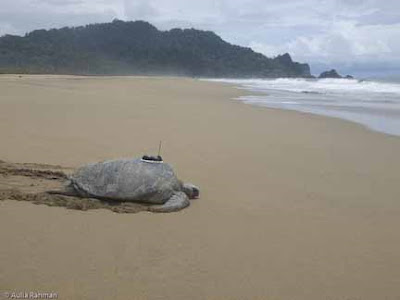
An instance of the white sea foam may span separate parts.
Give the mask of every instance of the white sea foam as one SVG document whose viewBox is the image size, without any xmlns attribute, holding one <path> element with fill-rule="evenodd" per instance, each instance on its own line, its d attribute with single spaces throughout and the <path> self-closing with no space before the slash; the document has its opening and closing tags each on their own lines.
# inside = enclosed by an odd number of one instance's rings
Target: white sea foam
<svg viewBox="0 0 400 300">
<path fill-rule="evenodd" d="M 391 82 L 361 81 L 354 79 L 295 79 L 282 78 L 269 80 L 263 79 L 216 79 L 211 81 L 224 82 L 234 84 L 243 89 L 248 90 L 250 95 L 238 99 L 245 103 L 283 109 L 288 109 L 340 118 L 360 123 L 374 130 L 400 136 L 400 84 Z"/>
</svg>

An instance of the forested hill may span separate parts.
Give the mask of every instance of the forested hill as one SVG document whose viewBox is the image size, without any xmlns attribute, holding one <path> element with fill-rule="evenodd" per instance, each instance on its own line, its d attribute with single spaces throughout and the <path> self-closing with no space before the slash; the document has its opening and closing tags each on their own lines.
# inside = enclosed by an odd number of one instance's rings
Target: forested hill
<svg viewBox="0 0 400 300">
<path fill-rule="evenodd" d="M 116 20 L 110 23 L 94 24 L 80 27 L 45 30 L 37 30 L 22 36 L 7 35 L 0 38 L 0 73 L 28 73 L 113 75 L 144 74 L 177 75 L 207 77 L 307 77 L 311 75 L 309 65 L 293 62 L 289 54 L 285 54 L 272 59 L 246 48 L 227 43 L 213 32 L 190 29 L 174 29 L 167 31 L 161 31 L 152 25 L 143 21 L 127 22 Z"/>
</svg>

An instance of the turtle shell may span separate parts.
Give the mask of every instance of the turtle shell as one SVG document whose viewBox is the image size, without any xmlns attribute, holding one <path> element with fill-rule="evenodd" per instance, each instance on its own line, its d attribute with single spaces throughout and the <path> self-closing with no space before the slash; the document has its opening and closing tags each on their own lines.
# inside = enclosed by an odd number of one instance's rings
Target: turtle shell
<svg viewBox="0 0 400 300">
<path fill-rule="evenodd" d="M 175 191 L 181 190 L 181 185 L 170 165 L 166 163 L 144 161 L 140 159 L 131 160 L 127 159 L 125 160 L 115 160 L 92 164 L 87 165 L 82 167 L 71 177 L 71 181 L 76 191 L 83 196 L 112 200 L 134 202 L 142 202 L 154 204 L 163 204 L 172 196 Z"/>
</svg>

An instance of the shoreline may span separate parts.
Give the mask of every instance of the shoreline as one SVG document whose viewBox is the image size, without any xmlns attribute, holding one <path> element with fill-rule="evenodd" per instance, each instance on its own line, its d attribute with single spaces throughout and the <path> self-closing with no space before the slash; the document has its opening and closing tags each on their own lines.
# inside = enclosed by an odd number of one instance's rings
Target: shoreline
<svg viewBox="0 0 400 300">
<path fill-rule="evenodd" d="M 225 98 L 220 100 L 252 107 L 268 113 L 278 112 L 284 115 L 286 114 L 290 117 L 292 114 L 318 120 L 324 120 L 335 123 L 338 122 L 343 124 L 343 126 L 354 126 L 373 134 L 377 134 L 392 138 L 398 139 L 400 136 L 373 129 L 366 125 L 355 121 L 339 117 L 291 109 L 277 108 L 264 105 L 246 103 L 239 98 L 257 95 L 263 96 L 268 95 L 266 92 L 260 91 L 252 91 L 246 88 L 242 87 L 238 84 L 226 82 L 216 82 L 211 80 L 200 78 L 166 76 L 149 76 L 121 75 L 115 76 L 101 75 L 97 76 L 87 75 L 60 75 L 40 74 L 36 75 L 32 74 L 25 74 L 26 78 L 30 77 L 35 80 L 46 79 L 64 79 L 71 80 L 78 79 L 83 80 L 87 79 L 90 80 L 103 79 L 114 80 L 118 79 L 135 80 L 165 80 L 165 79 L 174 81 L 178 80 L 210 83 L 216 87 L 221 86 L 232 90 L 232 98 Z M 11 163 L 49 163 L 46 161 L 15 161 L 5 159 Z M 9 79 L 20 79 L 18 74 L 0 74 L 0 80 L 2 75 L 11 76 Z M 67 165 L 67 168 L 79 166 L 76 163 L 71 165 Z"/>
<path fill-rule="evenodd" d="M 204 79 L 204 81 L 215 82 L 230 85 L 241 91 L 245 91 L 245 95 L 241 95 L 232 100 L 236 100 L 245 104 L 276 110 L 292 111 L 313 116 L 319 116 L 336 119 L 360 125 L 373 132 L 377 132 L 396 137 L 400 137 L 400 132 L 398 128 L 400 124 L 395 124 L 398 113 L 396 110 L 391 110 L 390 108 L 382 109 L 381 114 L 387 115 L 389 112 L 393 114 L 392 118 L 381 119 L 383 115 L 373 115 L 374 110 L 367 107 L 357 107 L 344 109 L 340 109 L 340 105 L 336 108 L 322 105 L 318 108 L 318 104 L 315 108 L 310 108 L 312 105 L 307 108 L 307 105 L 303 107 L 302 105 L 289 107 L 275 107 L 283 104 L 263 102 L 262 101 L 254 103 L 250 98 L 258 98 L 267 97 L 277 91 L 273 89 L 264 88 L 264 91 L 259 88 L 255 89 L 248 86 L 243 82 L 234 82 Z M 385 125 L 381 125 L 384 123 L 388 123 Z M 286 79 L 284 78 L 276 78 L 279 79 Z"/>
<path fill-rule="evenodd" d="M 340 121 L 348 122 L 359 126 L 372 132 L 386 135 L 391 137 L 400 138 L 400 134 L 396 134 L 373 128 L 373 127 L 358 121 L 343 117 L 320 113 L 298 110 L 290 108 L 279 108 L 261 104 L 246 103 L 242 98 L 253 96 L 267 96 L 268 92 L 252 90 L 239 84 L 213 80 L 217 78 L 197 78 L 193 77 L 170 75 L 172 76 L 164 75 L 166 76 L 160 75 L 80 75 L 58 74 L 0 74 L 0 78 L 5 78 L 7 77 L 19 79 L 20 76 L 36 78 L 46 78 L 85 79 L 136 79 L 161 79 L 166 78 L 173 79 L 194 80 L 203 82 L 207 82 L 219 84 L 223 86 L 228 86 L 240 91 L 237 96 L 229 100 L 240 102 L 244 104 L 258 107 L 274 111 L 274 110 L 295 112 L 295 113 L 308 115 L 311 117 L 322 117 Z M 260 78 L 262 79 L 288 79 L 285 77 L 278 77 L 280 78 Z M 253 78 L 256 79 L 261 79 L 259 78 Z"/>
<path fill-rule="evenodd" d="M 400 138 L 400 135 L 394 134 L 387 132 L 377 130 L 362 123 L 348 119 L 342 118 L 337 116 L 325 115 L 312 112 L 300 111 L 301 110 L 289 109 L 279 108 L 269 107 L 265 105 L 260 105 L 254 104 L 244 103 L 243 100 L 237 99 L 231 99 L 242 103 L 246 105 L 250 105 L 255 106 L 273 111 L 275 110 L 280 111 L 287 111 L 302 115 L 302 114 L 311 117 L 319 117 L 331 119 L 336 121 L 348 123 L 359 127 L 372 133 L 385 135 L 386 136 L 394 138 Z"/>
<path fill-rule="evenodd" d="M 0 159 L 15 163 L 28 162 L 76 167 L 85 163 L 120 157 L 131 157 L 157 152 L 159 140 L 163 140 L 163 159 L 173 165 L 180 179 L 190 181 L 201 188 L 201 197 L 181 212 L 168 214 L 117 214 L 104 210 L 78 211 L 8 200 L 0 201 L 0 239 L 7 242 L 0 247 L 0 291 L 40 290 L 58 293 L 60 299 L 124 299 L 133 297 L 151 299 L 222 299 L 253 298 L 290 299 L 359 298 L 363 300 L 398 297 L 400 272 L 396 262 L 400 260 L 400 239 L 396 230 L 400 225 L 399 180 L 399 160 L 400 142 L 398 138 L 371 131 L 353 122 L 292 111 L 259 107 L 230 100 L 243 94 L 232 86 L 179 78 L 139 78 L 100 80 L 93 78 L 70 80 L 59 78 L 27 80 L 23 83 L 0 78 Z"/>
</svg>

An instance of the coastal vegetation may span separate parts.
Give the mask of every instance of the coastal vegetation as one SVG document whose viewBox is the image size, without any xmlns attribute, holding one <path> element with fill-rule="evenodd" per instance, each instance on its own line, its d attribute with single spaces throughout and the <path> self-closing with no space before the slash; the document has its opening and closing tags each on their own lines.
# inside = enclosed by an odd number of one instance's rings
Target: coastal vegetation
<svg viewBox="0 0 400 300">
<path fill-rule="evenodd" d="M 36 30 L 22 36 L 6 35 L 0 38 L 0 73 L 58 74 L 95 75 L 171 75 L 201 77 L 258 77 L 263 78 L 286 77 L 311 77 L 309 65 L 293 62 L 289 54 L 280 55 L 274 58 L 269 58 L 248 48 L 233 45 L 225 41 L 213 32 L 193 29 L 174 29 L 166 31 L 161 31 L 149 23 L 143 21 L 125 22 L 118 19 L 110 23 L 94 24 L 77 27 L 46 30 Z"/>
</svg>

